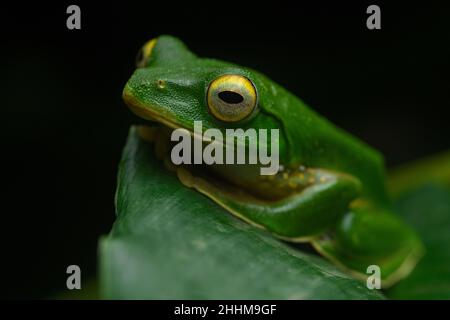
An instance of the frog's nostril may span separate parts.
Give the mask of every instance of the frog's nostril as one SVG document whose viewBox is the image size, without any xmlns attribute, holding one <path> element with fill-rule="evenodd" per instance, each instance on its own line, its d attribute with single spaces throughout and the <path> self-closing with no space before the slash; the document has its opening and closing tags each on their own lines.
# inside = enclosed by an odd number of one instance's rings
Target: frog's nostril
<svg viewBox="0 0 450 320">
<path fill-rule="evenodd" d="M 160 89 L 164 89 L 166 85 L 166 82 L 164 80 L 160 79 L 158 80 L 157 81 L 157 87 Z"/>
</svg>

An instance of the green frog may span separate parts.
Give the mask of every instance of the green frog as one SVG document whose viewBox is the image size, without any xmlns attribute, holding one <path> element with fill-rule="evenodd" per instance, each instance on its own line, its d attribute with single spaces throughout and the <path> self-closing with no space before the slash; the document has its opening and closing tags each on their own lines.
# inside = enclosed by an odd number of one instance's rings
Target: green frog
<svg viewBox="0 0 450 320">
<path fill-rule="evenodd" d="M 385 186 L 385 169 L 382 155 L 357 138 L 339 128 L 313 110 L 297 97 L 261 73 L 229 62 L 199 57 L 189 50 L 181 40 L 170 36 L 161 36 L 147 42 L 141 49 L 136 62 L 137 68 L 123 90 L 124 101 L 135 114 L 148 121 L 148 126 L 140 126 L 140 133 L 143 138 L 155 143 L 157 155 L 185 186 L 196 190 L 244 221 L 265 229 L 283 240 L 295 242 L 309 242 L 322 255 L 359 278 L 367 278 L 367 268 L 372 265 L 379 265 L 383 287 L 388 287 L 409 274 L 424 253 L 424 247 L 415 232 L 396 215 Z M 261 164 L 174 164 L 170 156 L 174 144 L 171 134 L 176 130 L 182 129 L 206 147 L 212 141 L 194 132 L 194 123 L 201 120 L 203 130 L 216 129 L 226 135 L 227 129 L 256 129 L 279 130 L 275 141 L 258 141 L 258 147 L 267 148 L 269 144 L 276 143 L 279 166 L 275 173 L 268 175 L 261 174 Z M 244 139 L 245 147 L 250 144 Z"/>
</svg>

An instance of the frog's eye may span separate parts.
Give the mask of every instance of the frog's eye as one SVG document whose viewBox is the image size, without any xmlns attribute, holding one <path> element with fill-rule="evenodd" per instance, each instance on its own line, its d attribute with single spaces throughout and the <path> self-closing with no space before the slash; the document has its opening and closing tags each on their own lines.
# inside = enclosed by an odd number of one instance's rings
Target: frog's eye
<svg viewBox="0 0 450 320">
<path fill-rule="evenodd" d="M 251 115 L 255 109 L 257 104 L 257 92 L 253 83 L 247 78 L 241 75 L 227 74 L 219 77 L 212 81 L 207 92 L 207 101 L 208 107 L 213 116 L 220 120 L 227 122 L 237 122 Z"/>
<path fill-rule="evenodd" d="M 145 43 L 139 51 L 136 58 L 136 67 L 138 68 L 145 67 L 151 55 L 152 51 L 156 44 L 157 39 L 153 39 Z"/>
</svg>

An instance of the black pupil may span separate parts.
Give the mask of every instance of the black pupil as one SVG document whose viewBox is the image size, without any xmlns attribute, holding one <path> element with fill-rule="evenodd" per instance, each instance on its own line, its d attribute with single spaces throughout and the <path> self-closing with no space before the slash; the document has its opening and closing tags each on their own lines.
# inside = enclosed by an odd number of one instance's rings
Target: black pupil
<svg viewBox="0 0 450 320">
<path fill-rule="evenodd" d="M 229 104 L 236 104 L 240 103 L 244 100 L 243 96 L 238 93 L 230 91 L 223 91 L 218 94 L 218 95 L 220 99 Z"/>
</svg>

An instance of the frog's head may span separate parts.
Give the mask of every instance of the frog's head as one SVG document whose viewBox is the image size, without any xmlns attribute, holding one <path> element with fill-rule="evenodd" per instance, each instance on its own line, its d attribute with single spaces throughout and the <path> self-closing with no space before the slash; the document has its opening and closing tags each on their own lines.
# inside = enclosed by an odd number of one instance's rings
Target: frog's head
<svg viewBox="0 0 450 320">
<path fill-rule="evenodd" d="M 262 129 L 280 128 L 279 123 L 274 117 L 262 111 L 262 105 L 271 88 L 268 84 L 268 79 L 253 70 L 217 60 L 199 58 L 194 54 L 178 39 L 170 36 L 161 36 L 147 42 L 139 52 L 137 60 L 137 68 L 125 87 L 123 93 L 124 100 L 134 113 L 145 119 L 159 122 L 171 128 L 184 128 L 192 132 L 194 127 L 194 121 L 202 121 L 202 129 L 215 128 L 223 131 L 227 128 L 241 128 L 245 130 L 249 128 Z M 283 143 L 280 143 L 280 156 L 282 156 Z"/>
<path fill-rule="evenodd" d="M 194 120 L 202 120 L 205 128 L 231 126 L 247 121 L 257 114 L 258 93 L 251 73 L 244 69 L 221 61 L 197 58 L 193 53 L 188 50 L 182 42 L 175 38 L 167 36 L 162 36 L 146 43 L 140 51 L 137 60 L 137 69 L 125 87 L 123 95 L 126 102 L 134 112 L 145 118 L 161 120 L 170 126 L 191 129 Z"/>
</svg>

